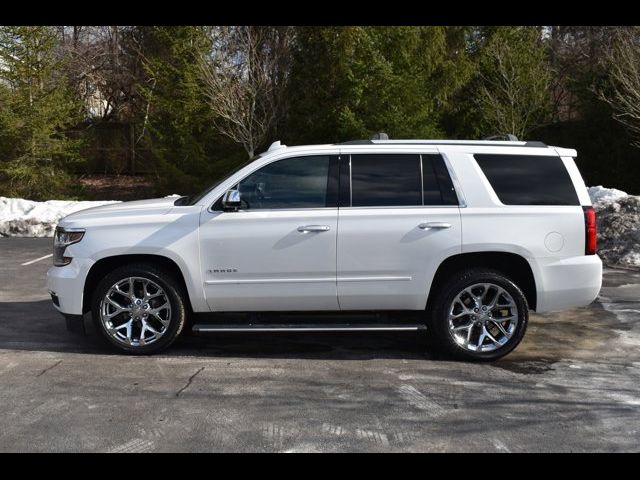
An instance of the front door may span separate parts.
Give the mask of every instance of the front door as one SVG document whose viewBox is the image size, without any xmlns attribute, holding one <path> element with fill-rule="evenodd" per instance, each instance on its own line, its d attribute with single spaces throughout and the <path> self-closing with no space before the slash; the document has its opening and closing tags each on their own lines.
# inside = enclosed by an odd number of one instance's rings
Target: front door
<svg viewBox="0 0 640 480">
<path fill-rule="evenodd" d="M 282 311 L 337 310 L 336 271 L 337 197 L 337 157 L 317 155 L 286 158 L 269 163 L 241 180 L 237 187 L 240 192 L 242 205 L 238 211 L 224 211 L 215 207 L 202 213 L 200 230 L 201 244 L 201 267 L 203 271 L 205 296 L 211 311 Z"/>
</svg>

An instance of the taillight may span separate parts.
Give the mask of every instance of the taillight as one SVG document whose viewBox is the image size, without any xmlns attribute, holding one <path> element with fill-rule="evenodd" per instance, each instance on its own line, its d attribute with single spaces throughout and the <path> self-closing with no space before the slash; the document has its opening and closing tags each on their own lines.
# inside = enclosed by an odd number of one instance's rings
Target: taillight
<svg viewBox="0 0 640 480">
<path fill-rule="evenodd" d="M 594 208 L 591 206 L 583 206 L 585 222 L 585 255 L 595 255 L 597 250 L 596 229 L 596 217 Z"/>
</svg>

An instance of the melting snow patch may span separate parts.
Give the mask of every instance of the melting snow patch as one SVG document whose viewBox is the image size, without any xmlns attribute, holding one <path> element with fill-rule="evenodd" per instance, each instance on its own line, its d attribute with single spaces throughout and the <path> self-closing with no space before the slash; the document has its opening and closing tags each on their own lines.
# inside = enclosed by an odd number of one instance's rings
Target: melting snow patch
<svg viewBox="0 0 640 480">
<path fill-rule="evenodd" d="M 113 201 L 68 201 L 52 200 L 44 202 L 40 202 L 16 198 L 0 197 L 0 236 L 37 237 L 48 237 L 52 236 L 56 225 L 61 218 L 72 213 L 89 208 L 117 202 Z"/>
</svg>

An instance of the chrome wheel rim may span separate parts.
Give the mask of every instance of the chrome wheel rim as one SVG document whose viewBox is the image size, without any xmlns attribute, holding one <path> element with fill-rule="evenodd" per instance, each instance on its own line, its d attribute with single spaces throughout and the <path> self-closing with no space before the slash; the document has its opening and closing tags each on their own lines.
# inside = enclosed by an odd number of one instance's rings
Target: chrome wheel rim
<svg viewBox="0 0 640 480">
<path fill-rule="evenodd" d="M 516 303 L 512 297 L 504 288 L 492 283 L 477 283 L 463 289 L 453 300 L 448 311 L 448 322 L 449 332 L 455 342 L 464 349 L 475 352 L 490 352 L 502 347 L 513 337 L 519 322 L 519 317 Z"/>
<path fill-rule="evenodd" d="M 101 321 L 107 333 L 118 342 L 128 346 L 141 347 L 155 342 L 162 338 L 169 328 L 171 316 L 171 305 L 168 297 L 162 288 L 152 280 L 141 277 L 128 277 L 117 282 L 111 286 L 101 301 L 100 306 Z"/>
</svg>

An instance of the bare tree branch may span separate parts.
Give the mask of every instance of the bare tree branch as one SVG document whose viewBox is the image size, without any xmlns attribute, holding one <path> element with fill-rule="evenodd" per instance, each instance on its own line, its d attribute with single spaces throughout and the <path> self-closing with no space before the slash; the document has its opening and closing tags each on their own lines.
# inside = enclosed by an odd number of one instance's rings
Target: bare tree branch
<svg viewBox="0 0 640 480">
<path fill-rule="evenodd" d="M 201 60 L 200 66 L 203 83 L 203 93 L 215 117 L 214 123 L 219 132 L 243 146 L 249 157 L 253 157 L 257 148 L 263 145 L 283 112 L 284 89 L 287 79 L 290 54 L 290 29 L 286 27 L 227 26 L 211 28 L 212 50 L 209 55 Z"/>
<path fill-rule="evenodd" d="M 610 80 L 607 86 L 598 91 L 598 96 L 610 105 L 614 110 L 614 118 L 624 125 L 632 137 L 634 146 L 640 147 L 640 27 L 620 27 L 616 32 L 612 46 L 606 51 L 605 60 L 608 67 Z"/>
<path fill-rule="evenodd" d="M 542 50 L 533 51 L 527 50 L 532 46 L 530 34 L 534 32 L 513 30 L 512 32 L 505 31 L 495 35 L 501 36 L 492 38 L 484 48 L 479 74 L 481 80 L 476 101 L 484 121 L 487 132 L 504 134 L 511 133 L 523 139 L 536 127 L 545 123 L 550 97 L 549 92 L 550 76 Z"/>
</svg>

